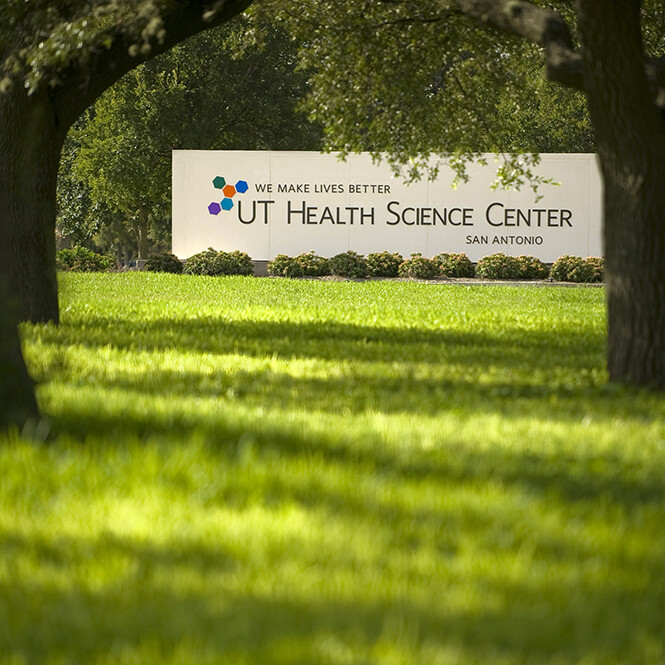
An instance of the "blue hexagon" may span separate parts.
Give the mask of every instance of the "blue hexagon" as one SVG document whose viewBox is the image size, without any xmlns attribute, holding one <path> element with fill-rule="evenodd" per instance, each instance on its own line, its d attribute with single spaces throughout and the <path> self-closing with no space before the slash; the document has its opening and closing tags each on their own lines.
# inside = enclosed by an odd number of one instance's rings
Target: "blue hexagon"
<svg viewBox="0 0 665 665">
<path fill-rule="evenodd" d="M 210 214 L 215 215 L 219 214 L 222 208 L 221 208 L 220 204 L 216 202 L 212 202 L 208 207 Z"/>
<path fill-rule="evenodd" d="M 226 211 L 230 210 L 233 206 L 233 202 L 231 198 L 224 198 L 221 203 L 221 208 Z"/>
<path fill-rule="evenodd" d="M 238 180 L 235 186 L 237 192 L 242 193 L 244 194 L 248 189 L 248 185 L 246 181 L 242 180 Z"/>
<path fill-rule="evenodd" d="M 214 187 L 218 189 L 222 189 L 226 184 L 226 181 L 224 177 L 220 176 L 216 176 L 213 180 L 212 182 Z"/>
</svg>

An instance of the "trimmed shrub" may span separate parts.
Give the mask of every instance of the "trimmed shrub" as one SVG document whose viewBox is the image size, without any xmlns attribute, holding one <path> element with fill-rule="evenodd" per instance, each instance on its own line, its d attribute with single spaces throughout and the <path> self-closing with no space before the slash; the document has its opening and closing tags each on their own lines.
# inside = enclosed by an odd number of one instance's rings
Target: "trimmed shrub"
<svg viewBox="0 0 665 665">
<path fill-rule="evenodd" d="M 520 263 L 516 257 L 508 256 L 500 252 L 481 258 L 476 265 L 476 276 L 487 279 L 520 279 Z"/>
<path fill-rule="evenodd" d="M 70 249 L 64 249 L 57 252 L 56 257 L 56 265 L 58 270 L 65 271 L 90 272 L 106 272 L 111 270 L 117 266 L 114 258 L 108 255 L 102 255 L 94 252 L 84 247 L 78 246 Z"/>
<path fill-rule="evenodd" d="M 423 257 L 420 253 L 412 253 L 410 258 L 404 261 L 399 268 L 399 276 L 404 277 L 408 277 L 420 279 L 431 279 L 439 275 L 439 269 L 437 264 L 434 260 Z"/>
<path fill-rule="evenodd" d="M 172 253 L 154 254 L 148 258 L 145 265 L 145 270 L 153 272 L 158 272 L 180 274 L 183 270 L 183 263 Z"/>
<path fill-rule="evenodd" d="M 604 282 L 604 269 L 605 271 L 604 258 L 602 257 L 587 257 L 586 260 L 590 265 L 592 269 L 593 273 L 592 277 L 591 282 Z"/>
<path fill-rule="evenodd" d="M 298 277 L 303 276 L 303 272 L 301 264 L 298 262 L 297 257 L 291 257 L 284 254 L 277 254 L 268 264 L 267 270 L 270 275 L 282 277 Z"/>
<path fill-rule="evenodd" d="M 550 277 L 556 281 L 564 281 L 580 283 L 586 283 L 602 281 L 604 274 L 604 262 L 603 258 L 593 257 L 584 258 L 575 256 L 565 255 L 556 260 L 553 264 L 550 273 Z"/>
<path fill-rule="evenodd" d="M 215 264 L 217 256 L 217 251 L 212 248 L 208 248 L 208 249 L 192 256 L 186 260 L 183 272 L 186 274 L 203 275 L 215 275 Z"/>
<path fill-rule="evenodd" d="M 231 252 L 217 251 L 212 248 L 208 249 L 193 256 L 187 259 L 184 269 L 184 273 L 188 274 L 213 276 L 226 275 L 251 275 L 253 272 L 253 264 L 251 258 L 246 253 L 235 250 Z"/>
<path fill-rule="evenodd" d="M 247 253 L 236 250 L 231 252 L 227 252 L 219 251 L 216 264 L 219 275 L 241 275 L 248 276 L 253 274 L 253 263 L 251 258 Z"/>
<path fill-rule="evenodd" d="M 470 277 L 474 277 L 475 271 L 473 264 L 465 253 L 440 253 L 431 259 L 437 264 L 440 276 L 461 278 Z"/>
<path fill-rule="evenodd" d="M 352 250 L 335 255 L 330 260 L 330 266 L 333 274 L 344 277 L 359 278 L 366 277 L 368 274 L 367 262 L 363 255 L 359 254 Z"/>
<path fill-rule="evenodd" d="M 331 272 L 330 259 L 317 255 L 312 251 L 309 252 L 300 254 L 295 259 L 302 270 L 302 275 L 307 276 L 323 276 L 330 275 Z"/>
<path fill-rule="evenodd" d="M 374 277 L 397 277 L 399 273 L 399 267 L 405 259 L 398 253 L 390 253 L 385 251 L 380 253 L 370 253 L 366 258 L 368 274 Z"/>
<path fill-rule="evenodd" d="M 537 257 L 523 255 L 516 258 L 519 264 L 520 273 L 519 277 L 523 279 L 533 280 L 540 279 L 546 279 L 549 275 L 549 268 Z"/>
<path fill-rule="evenodd" d="M 282 254 L 277 255 L 268 265 L 268 273 L 273 276 L 290 277 L 313 276 L 323 276 L 331 274 L 330 260 L 324 257 L 318 256 L 312 251 L 292 257 Z"/>
</svg>

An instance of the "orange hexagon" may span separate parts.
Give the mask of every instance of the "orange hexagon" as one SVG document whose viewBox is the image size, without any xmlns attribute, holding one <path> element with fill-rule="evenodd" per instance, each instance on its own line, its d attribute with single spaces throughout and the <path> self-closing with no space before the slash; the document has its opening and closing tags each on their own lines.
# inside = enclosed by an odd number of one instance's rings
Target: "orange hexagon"
<svg viewBox="0 0 665 665">
<path fill-rule="evenodd" d="M 236 192 L 236 188 L 232 185 L 227 185 L 222 189 L 224 196 L 225 196 L 230 198 L 234 196 Z"/>
</svg>

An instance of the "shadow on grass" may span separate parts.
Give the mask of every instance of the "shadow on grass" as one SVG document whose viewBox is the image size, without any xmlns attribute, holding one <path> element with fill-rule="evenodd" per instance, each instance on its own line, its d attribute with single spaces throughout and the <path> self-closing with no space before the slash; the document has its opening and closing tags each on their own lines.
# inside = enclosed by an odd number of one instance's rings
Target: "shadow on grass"
<svg viewBox="0 0 665 665">
<path fill-rule="evenodd" d="M 98 558 L 121 557 L 126 571 L 94 589 L 32 581 L 20 576 L 13 582 L 0 584 L 8 620 L 0 630 L 0 646 L 5 656 L 19 655 L 27 665 L 44 665 L 56 655 L 73 662 L 211 663 L 231 662 L 308 664 L 341 662 L 330 651 L 342 648 L 347 663 L 394 662 L 397 654 L 402 662 L 430 661 L 425 655 L 448 650 L 461 656 L 460 662 L 552 663 L 605 662 L 630 664 L 640 662 L 656 665 L 657 649 L 664 646 L 663 587 L 636 588 L 619 581 L 600 583 L 554 573 L 528 583 L 482 572 L 468 585 L 486 601 L 462 606 L 453 599 L 459 590 L 454 583 L 442 587 L 435 577 L 416 594 L 405 594 L 404 586 L 359 595 L 352 575 L 332 599 L 321 576 L 322 588 L 290 589 L 280 582 L 282 560 L 274 561 L 272 590 L 240 591 L 235 587 L 224 548 L 189 549 L 184 560 L 173 554 L 170 543 L 156 549 L 128 539 L 103 539 L 99 542 L 64 538 L 51 545 L 11 534 L 0 541 L 3 560 L 11 562 L 15 556 L 35 555 L 44 561 L 57 579 L 60 570 Z M 651 561 L 643 571 L 651 580 L 662 579 L 665 572 L 663 561 Z M 374 574 L 381 571 L 357 569 L 353 575 Z M 339 570 L 329 562 L 326 572 L 334 577 Z M 647 658 L 649 646 L 655 659 Z"/>
<path fill-rule="evenodd" d="M 349 361 L 342 376 L 295 376 L 266 369 L 210 373 L 161 369 L 149 374 L 113 372 L 111 377 L 83 377 L 80 382 L 140 399 L 146 395 L 177 399 L 182 396 L 208 399 L 217 405 L 217 413 L 203 417 L 194 409 L 174 409 L 167 419 L 134 409 L 100 412 L 88 409 L 86 404 L 73 404 L 53 416 L 53 432 L 83 439 L 92 435 L 100 438 L 147 437 L 186 438 L 196 431 L 224 455 L 233 454 L 240 440 L 255 439 L 258 447 L 290 458 L 309 453 L 340 461 L 360 459 L 371 466 L 405 476 L 422 477 L 433 474 L 444 479 L 498 479 L 506 484 L 521 484 L 539 492 L 552 489 L 573 499 L 607 495 L 620 502 L 661 500 L 665 492 L 661 465 L 655 462 L 653 472 L 640 468 L 634 477 L 627 476 L 620 460 L 615 465 L 606 452 L 578 457 L 558 452 L 555 459 L 532 452 L 511 452 L 505 447 L 485 447 L 479 452 L 462 443 L 426 452 L 408 447 L 405 455 L 385 445 L 378 433 L 366 432 L 377 439 L 358 445 L 334 433 L 307 432 L 254 418 L 229 418 L 236 406 L 281 414 L 303 411 L 334 415 L 403 414 L 434 418 L 448 411 L 467 417 L 495 415 L 506 422 L 515 419 L 571 424 L 586 418 L 609 426 L 618 419 L 650 421 L 654 417 L 653 402 L 638 391 L 594 384 L 589 374 L 600 365 L 604 340 L 571 330 L 506 332 L 500 335 L 333 324 L 195 319 L 186 321 L 162 319 L 132 322 L 97 317 L 83 326 L 67 325 L 42 330 L 44 341 L 66 345 L 108 346 L 136 350 L 176 349 L 212 353 L 240 353 L 256 357 L 321 358 L 332 361 Z M 447 364 L 468 369 L 477 378 L 437 378 L 436 371 Z M 419 377 L 412 368 L 418 363 L 430 373 Z M 492 370 L 496 374 L 488 380 L 476 380 Z M 67 366 L 55 370 L 66 376 Z"/>
<path fill-rule="evenodd" d="M 398 361 L 437 363 L 447 360 L 489 367 L 497 363 L 507 367 L 522 366 L 569 369 L 573 371 L 603 363 L 604 343 L 603 335 L 584 335 L 574 330 L 544 332 L 509 328 L 499 334 L 484 331 L 470 332 L 366 326 L 336 322 L 283 322 L 252 320 L 230 321 L 222 319 L 153 319 L 134 322 L 107 317 L 91 316 L 82 324 L 63 323 L 60 328 L 50 327 L 42 331 L 43 340 L 63 344 L 74 344 L 134 350 L 178 350 L 222 354 L 237 353 L 253 357 L 316 358 L 333 361 L 375 360 L 386 363 Z"/>
<path fill-rule="evenodd" d="M 605 341 L 601 335 L 584 333 L 571 329 L 548 331 L 508 329 L 500 333 L 389 328 L 336 323 L 302 323 L 246 320 L 229 322 L 219 319 L 124 321 L 97 317 L 82 325 L 64 324 L 59 328 L 42 329 L 42 341 L 63 346 L 111 347 L 131 351 L 187 351 L 215 354 L 239 354 L 254 358 L 319 359 L 346 366 L 334 376 L 297 376 L 265 369 L 203 372 L 160 370 L 149 375 L 115 373 L 111 378 L 100 377 L 97 384 L 152 395 L 236 399 L 249 406 L 356 414 L 372 411 L 386 414 L 411 413 L 429 416 L 452 411 L 522 417 L 571 423 L 585 418 L 597 421 L 653 419 L 655 402 L 639 391 L 598 384 L 603 372 Z M 54 363 L 53 372 L 47 367 L 40 379 L 46 381 L 68 370 Z M 665 404 L 660 400 L 660 415 L 665 415 Z M 86 375 L 82 381 L 96 380 Z"/>
<path fill-rule="evenodd" d="M 567 378 L 553 377 L 550 385 L 530 381 L 524 376 L 510 380 L 486 380 L 439 378 L 435 375 L 420 376 L 408 367 L 391 366 L 382 372 L 371 373 L 359 363 L 341 375 L 324 377 L 292 375 L 268 369 L 202 372 L 159 370 L 148 376 L 117 372 L 96 382 L 87 377 L 80 385 L 95 383 L 108 389 L 126 391 L 131 394 L 179 398 L 184 396 L 233 402 L 251 408 L 287 411 L 291 410 L 335 414 L 359 415 L 364 413 L 401 414 L 416 414 L 423 417 L 432 417 L 449 412 L 463 413 L 467 416 L 496 414 L 506 418 L 526 418 L 553 422 L 578 423 L 584 418 L 600 422 L 615 422 L 620 418 L 631 421 L 650 420 L 655 416 L 653 405 L 636 391 L 594 385 L 587 375 L 577 382 L 567 383 Z"/>
</svg>

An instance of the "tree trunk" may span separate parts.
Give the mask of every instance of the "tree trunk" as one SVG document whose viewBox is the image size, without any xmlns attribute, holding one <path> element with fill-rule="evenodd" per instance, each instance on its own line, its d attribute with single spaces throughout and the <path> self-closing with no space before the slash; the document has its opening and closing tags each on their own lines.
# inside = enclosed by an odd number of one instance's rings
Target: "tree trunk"
<svg viewBox="0 0 665 665">
<path fill-rule="evenodd" d="M 0 431 L 12 425 L 21 426 L 29 420 L 40 418 L 35 396 L 33 383 L 29 376 L 23 358 L 17 328 L 16 303 L 10 291 L 10 249 L 7 243 L 0 242 L 0 324 Z M 0 237 L 7 238 L 9 218 L 8 200 L 5 192 L 0 189 Z"/>
<path fill-rule="evenodd" d="M 608 311 L 608 368 L 611 380 L 641 386 L 665 388 L 665 262 L 662 255 L 665 247 L 665 124 L 662 116 L 654 104 L 653 93 L 646 78 L 640 28 L 640 0 L 616 2 L 601 0 L 578 0 L 580 27 L 588 104 L 595 131 L 604 188 L 604 240 Z"/>
<path fill-rule="evenodd" d="M 4 95 L 0 110 L 0 186 L 8 202 L 9 243 L 11 254 L 11 288 L 16 297 L 20 319 L 35 322 L 59 321 L 55 252 L 56 187 L 60 152 L 65 133 L 59 125 L 47 92 L 39 90 L 29 97 L 23 88 L 15 86 Z"/>
<path fill-rule="evenodd" d="M 148 211 L 143 207 L 138 211 L 137 228 L 137 234 L 138 256 L 139 259 L 147 259 L 149 251 L 148 230 L 149 226 Z"/>
</svg>

